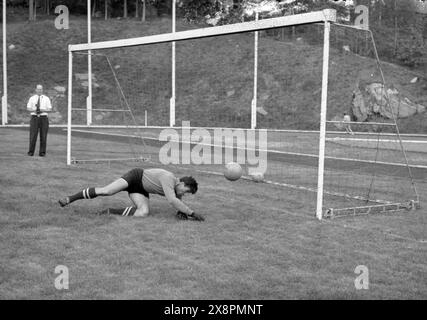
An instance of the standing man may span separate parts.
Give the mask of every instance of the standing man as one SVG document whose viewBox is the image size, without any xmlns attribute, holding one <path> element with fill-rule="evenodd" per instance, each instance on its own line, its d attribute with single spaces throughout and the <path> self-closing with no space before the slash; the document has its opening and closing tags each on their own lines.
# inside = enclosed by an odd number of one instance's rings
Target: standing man
<svg viewBox="0 0 427 320">
<path fill-rule="evenodd" d="M 52 109 L 50 98 L 43 94 L 43 86 L 39 84 L 36 87 L 36 94 L 31 97 L 28 102 L 27 106 L 27 110 L 31 112 L 30 127 L 30 135 L 29 148 L 28 155 L 33 157 L 35 149 L 37 140 L 38 133 L 40 132 L 40 141 L 39 156 L 44 157 L 46 153 L 47 136 L 49 127 L 48 114 Z"/>
<path fill-rule="evenodd" d="M 353 131 L 352 131 L 350 123 L 351 121 L 351 116 L 346 113 L 344 113 L 343 116 L 343 121 L 345 124 L 345 129 L 348 134 L 353 135 L 354 135 Z"/>
</svg>

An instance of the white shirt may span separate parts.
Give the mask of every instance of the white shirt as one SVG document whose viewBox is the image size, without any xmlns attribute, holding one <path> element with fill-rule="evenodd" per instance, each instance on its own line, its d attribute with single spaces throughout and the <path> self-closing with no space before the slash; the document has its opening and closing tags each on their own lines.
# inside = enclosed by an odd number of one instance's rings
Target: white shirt
<svg viewBox="0 0 427 320">
<path fill-rule="evenodd" d="M 48 111 L 52 110 L 51 102 L 49 98 L 50 97 L 44 96 L 46 95 L 41 95 L 40 98 L 40 111 L 41 111 L 40 115 L 46 116 Z M 27 105 L 27 111 L 31 111 L 31 115 L 36 115 L 36 109 L 37 109 L 36 105 L 38 101 L 39 97 L 38 95 L 34 95 L 30 97 L 30 98 Z"/>
<path fill-rule="evenodd" d="M 346 122 L 351 122 L 351 119 L 349 115 L 345 115 L 343 118 L 343 121 Z"/>
</svg>

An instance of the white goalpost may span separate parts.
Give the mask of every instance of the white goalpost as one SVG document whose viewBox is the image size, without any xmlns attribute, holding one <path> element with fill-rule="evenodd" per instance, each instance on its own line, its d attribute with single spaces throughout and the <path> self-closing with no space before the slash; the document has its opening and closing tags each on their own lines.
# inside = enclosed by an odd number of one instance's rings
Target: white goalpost
<svg viewBox="0 0 427 320">
<path fill-rule="evenodd" d="M 318 184 L 316 214 L 316 216 L 319 220 L 322 219 L 323 207 L 323 198 L 324 176 L 325 145 L 326 133 L 326 123 L 327 101 L 327 94 L 329 70 L 329 46 L 330 26 L 330 22 L 326 20 L 325 25 L 324 38 L 323 57 L 322 80 L 321 104 L 320 121 L 319 149 L 318 176 Z"/>
<path fill-rule="evenodd" d="M 92 82 L 92 58 L 91 51 L 88 51 L 88 94 L 86 102 L 87 114 L 87 120 L 86 118 L 87 125 L 91 125 L 92 123 L 92 91 L 93 87 Z M 88 44 L 90 44 L 92 40 L 92 31 L 91 33 L 92 25 L 91 17 L 92 13 L 91 4 L 92 0 L 87 0 L 87 34 Z"/>
<path fill-rule="evenodd" d="M 255 31 L 254 34 L 254 74 L 253 79 L 254 77 L 253 86 L 253 97 L 251 103 L 251 129 L 255 129 L 257 125 L 256 116 L 257 118 L 257 99 L 258 83 L 257 85 L 258 77 L 258 35 L 259 37 L 258 31 Z M 255 21 L 258 21 L 259 16 L 259 12 L 255 12 Z"/>
<path fill-rule="evenodd" d="M 172 41 L 172 76 L 171 74 L 172 81 L 171 86 L 170 111 L 170 121 L 169 126 L 171 127 L 175 126 L 175 114 L 176 92 L 176 45 L 175 41 Z M 172 0 L 172 33 L 173 35 L 176 31 L 176 0 Z"/>
<path fill-rule="evenodd" d="M 7 89 L 8 91 L 7 82 L 7 46 L 6 19 L 6 0 L 1 1 L 3 6 L 2 15 L 2 31 L 3 39 L 2 43 L 3 53 L 3 94 L 1 99 L 2 111 L 2 125 L 6 125 L 8 122 L 8 96 Z"/>
</svg>

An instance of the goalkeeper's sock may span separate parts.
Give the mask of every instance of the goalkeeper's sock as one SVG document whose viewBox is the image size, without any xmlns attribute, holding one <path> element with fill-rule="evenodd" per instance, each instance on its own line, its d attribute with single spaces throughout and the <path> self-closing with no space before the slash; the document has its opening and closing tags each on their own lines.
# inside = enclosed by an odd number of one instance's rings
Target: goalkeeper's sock
<svg viewBox="0 0 427 320">
<path fill-rule="evenodd" d="M 127 208 L 123 208 L 117 209 L 111 208 L 106 211 L 110 214 L 112 214 L 124 216 L 133 216 L 136 211 L 136 207 L 125 207 Z"/>
<path fill-rule="evenodd" d="M 77 200 L 84 199 L 92 199 L 97 197 L 97 195 L 95 191 L 95 188 L 88 188 L 68 197 L 68 203 L 71 203 Z"/>
</svg>

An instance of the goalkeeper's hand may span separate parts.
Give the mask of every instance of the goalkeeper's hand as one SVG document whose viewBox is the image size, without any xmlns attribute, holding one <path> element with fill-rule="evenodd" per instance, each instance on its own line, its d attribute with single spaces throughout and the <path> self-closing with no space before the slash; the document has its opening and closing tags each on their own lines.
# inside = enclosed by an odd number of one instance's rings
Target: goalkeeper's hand
<svg viewBox="0 0 427 320">
<path fill-rule="evenodd" d="M 203 221 L 205 220 L 203 216 L 194 212 L 190 215 L 188 215 L 180 211 L 178 212 L 177 213 L 177 218 L 181 220 L 188 220 L 188 218 L 191 218 L 196 221 Z"/>
<path fill-rule="evenodd" d="M 190 217 L 197 221 L 203 221 L 206 219 L 203 216 L 194 212 L 190 215 L 188 216 Z"/>
<path fill-rule="evenodd" d="M 187 214 L 184 213 L 180 211 L 178 211 L 176 215 L 176 217 L 180 220 L 187 220 L 188 218 Z"/>
</svg>

